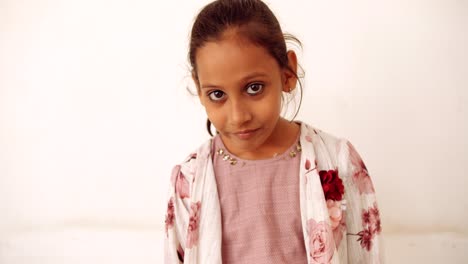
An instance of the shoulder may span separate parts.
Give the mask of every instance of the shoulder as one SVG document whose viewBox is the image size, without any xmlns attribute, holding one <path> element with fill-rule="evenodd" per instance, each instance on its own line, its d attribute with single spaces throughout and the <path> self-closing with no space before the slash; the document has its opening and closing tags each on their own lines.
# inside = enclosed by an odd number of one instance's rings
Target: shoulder
<svg viewBox="0 0 468 264">
<path fill-rule="evenodd" d="M 197 169 L 211 156 L 211 149 L 212 139 L 207 140 L 197 148 L 188 154 L 185 159 L 181 162 L 175 165 L 172 170 L 171 181 L 174 185 L 177 178 L 180 178 L 181 176 L 189 182 L 192 182 Z"/>
<path fill-rule="evenodd" d="M 305 140 L 312 142 L 314 151 L 320 160 L 327 160 L 331 162 L 333 167 L 343 170 L 348 170 L 350 166 L 355 166 L 360 163 L 364 166 L 362 159 L 354 147 L 348 139 L 343 137 L 339 137 L 335 135 L 308 124 L 302 123 L 301 126 L 301 139 L 303 136 Z"/>
<path fill-rule="evenodd" d="M 346 138 L 339 137 L 331 133 L 324 131 L 319 128 L 310 125 L 305 123 L 301 123 L 301 137 L 303 137 L 307 140 L 313 141 L 313 145 L 316 152 L 321 152 L 326 151 L 332 156 L 337 156 L 341 151 L 349 142 Z"/>
</svg>

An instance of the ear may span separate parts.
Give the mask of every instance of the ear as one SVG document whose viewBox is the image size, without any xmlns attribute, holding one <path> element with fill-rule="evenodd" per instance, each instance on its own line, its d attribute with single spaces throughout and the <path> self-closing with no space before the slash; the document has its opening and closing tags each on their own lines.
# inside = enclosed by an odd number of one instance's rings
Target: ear
<svg viewBox="0 0 468 264">
<path fill-rule="evenodd" d="M 196 72 L 192 71 L 192 79 L 195 84 L 197 92 L 198 97 L 201 104 L 204 106 L 204 103 L 202 99 L 200 87 L 198 78 L 195 73 Z"/>
<path fill-rule="evenodd" d="M 297 57 L 294 51 L 290 50 L 287 53 L 288 60 L 288 64 L 289 68 L 283 70 L 283 91 L 288 93 L 295 89 L 297 82 L 298 81 L 296 76 L 297 72 Z"/>
</svg>

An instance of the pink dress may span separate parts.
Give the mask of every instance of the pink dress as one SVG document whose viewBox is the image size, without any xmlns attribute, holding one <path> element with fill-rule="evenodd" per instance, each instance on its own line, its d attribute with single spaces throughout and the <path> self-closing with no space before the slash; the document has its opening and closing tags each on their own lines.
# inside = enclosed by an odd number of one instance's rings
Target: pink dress
<svg viewBox="0 0 468 264">
<path fill-rule="evenodd" d="M 243 263 L 303 263 L 316 264 L 384 264 L 382 225 L 374 187 L 366 166 L 355 148 L 348 140 L 331 135 L 302 122 L 299 143 L 302 150 L 294 158 L 300 159 L 299 166 L 281 165 L 281 158 L 292 164 L 296 159 L 287 159 L 288 152 L 268 161 L 246 161 L 218 153 L 212 138 L 206 141 L 173 169 L 170 180 L 165 221 L 164 264 L 198 264 Z M 214 158 L 219 166 L 221 159 L 224 163 L 216 176 L 213 162 Z"/>
<path fill-rule="evenodd" d="M 235 156 L 227 151 L 220 137 L 216 135 L 213 146 L 213 162 L 220 203 L 222 227 L 222 256 L 223 264 L 235 263 L 240 264 L 267 264 L 285 263 L 294 264 L 298 263 L 303 264 L 307 263 L 307 258 L 301 221 L 300 209 L 299 184 L 300 146 L 299 139 L 285 152 L 275 157 L 264 160 L 244 160 Z"/>
</svg>

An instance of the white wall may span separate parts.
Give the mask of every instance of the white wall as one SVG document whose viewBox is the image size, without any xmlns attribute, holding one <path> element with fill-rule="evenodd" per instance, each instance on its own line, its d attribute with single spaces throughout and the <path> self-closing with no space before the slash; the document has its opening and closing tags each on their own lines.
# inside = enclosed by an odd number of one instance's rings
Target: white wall
<svg viewBox="0 0 468 264">
<path fill-rule="evenodd" d="M 162 230 L 170 168 L 207 137 L 204 127 L 205 115 L 196 98 L 187 94 L 186 85 L 191 85 L 186 58 L 188 33 L 195 14 L 207 1 L 163 1 L 97 0 L 71 1 L 48 0 L 28 1 L 0 0 L 0 240 L 27 232 L 87 228 L 114 228 L 120 230 Z M 468 162 L 467 118 L 468 88 L 468 2 L 452 0 L 426 1 L 291 1 L 269 0 L 269 4 L 280 20 L 284 30 L 293 33 L 303 41 L 304 49 L 298 56 L 306 72 L 304 103 L 299 118 L 324 130 L 351 140 L 363 157 L 373 177 L 383 217 L 384 231 L 388 234 L 451 233 L 468 235 L 468 200 L 463 194 L 468 185 L 465 166 Z M 0 262 L 10 251 L 0 248 Z"/>
</svg>

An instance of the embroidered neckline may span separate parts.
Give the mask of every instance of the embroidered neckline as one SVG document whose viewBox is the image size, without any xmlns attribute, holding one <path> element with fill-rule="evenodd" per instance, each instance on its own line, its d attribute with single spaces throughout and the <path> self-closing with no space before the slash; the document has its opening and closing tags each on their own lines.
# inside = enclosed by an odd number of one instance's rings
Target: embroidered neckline
<svg viewBox="0 0 468 264">
<path fill-rule="evenodd" d="M 231 156 L 226 150 L 222 148 L 218 148 L 216 151 L 217 154 L 222 157 L 222 160 L 228 162 L 232 165 L 236 165 L 238 162 L 237 158 Z M 289 157 L 292 158 L 296 157 L 298 153 L 302 151 L 302 148 L 300 144 L 300 142 L 299 140 L 296 144 L 296 145 L 293 150 L 289 151 Z M 278 155 L 278 153 L 274 153 L 273 158 L 276 158 Z"/>
</svg>

